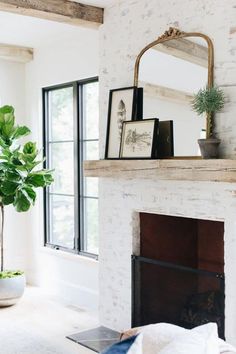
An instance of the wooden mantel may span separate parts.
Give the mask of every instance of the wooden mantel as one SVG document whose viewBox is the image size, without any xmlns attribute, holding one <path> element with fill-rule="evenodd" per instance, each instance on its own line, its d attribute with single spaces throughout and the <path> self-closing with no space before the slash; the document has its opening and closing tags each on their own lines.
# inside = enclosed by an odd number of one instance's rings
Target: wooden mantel
<svg viewBox="0 0 236 354">
<path fill-rule="evenodd" d="M 236 160 L 226 159 L 214 159 L 210 160 L 196 159 L 167 159 L 163 160 L 110 160 L 84 161 L 84 175 L 88 177 L 103 177 L 122 178 L 129 179 L 133 178 L 146 179 L 171 180 L 186 181 L 200 181 L 223 182 L 227 182 L 236 183 Z"/>
</svg>

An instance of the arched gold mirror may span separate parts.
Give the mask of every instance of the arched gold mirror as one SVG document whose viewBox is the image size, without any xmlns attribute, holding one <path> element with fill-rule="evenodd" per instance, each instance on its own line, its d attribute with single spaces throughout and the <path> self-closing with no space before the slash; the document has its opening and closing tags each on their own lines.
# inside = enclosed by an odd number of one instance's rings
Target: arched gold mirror
<svg viewBox="0 0 236 354">
<path fill-rule="evenodd" d="M 143 87 L 143 118 L 159 118 L 160 121 L 171 121 L 173 127 L 174 157 L 193 156 L 200 156 L 199 147 L 197 141 L 200 138 L 210 137 L 212 126 L 211 119 L 206 119 L 206 117 L 200 117 L 192 110 L 191 103 L 194 94 L 206 86 L 213 87 L 213 45 L 211 40 L 207 35 L 200 33 L 189 33 L 183 32 L 175 28 L 171 28 L 156 40 L 149 44 L 141 51 L 136 60 L 134 78 L 134 86 Z"/>
</svg>

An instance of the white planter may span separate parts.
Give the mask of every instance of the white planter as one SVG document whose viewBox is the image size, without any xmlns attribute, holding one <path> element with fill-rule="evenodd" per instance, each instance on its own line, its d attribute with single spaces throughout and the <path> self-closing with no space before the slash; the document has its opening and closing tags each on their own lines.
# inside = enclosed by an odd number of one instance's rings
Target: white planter
<svg viewBox="0 0 236 354">
<path fill-rule="evenodd" d="M 0 307 L 12 306 L 13 305 L 18 301 L 23 294 L 24 292 L 26 282 L 24 273 L 23 275 L 19 275 L 12 278 L 0 279 Z"/>
</svg>

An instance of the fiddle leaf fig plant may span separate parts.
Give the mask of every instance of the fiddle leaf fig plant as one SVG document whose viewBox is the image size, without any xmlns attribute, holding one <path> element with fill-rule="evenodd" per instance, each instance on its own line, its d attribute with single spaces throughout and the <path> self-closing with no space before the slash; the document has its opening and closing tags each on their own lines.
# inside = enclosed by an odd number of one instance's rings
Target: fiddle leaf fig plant
<svg viewBox="0 0 236 354">
<path fill-rule="evenodd" d="M 224 106 L 225 101 L 225 97 L 224 92 L 218 87 L 213 87 L 207 87 L 203 89 L 200 89 L 196 95 L 194 97 L 192 101 L 192 109 L 199 115 L 203 115 L 201 114 L 206 113 L 207 123 L 207 127 L 208 137 L 211 137 L 213 134 L 212 127 L 213 129 L 212 118 L 213 114 L 220 111 Z"/>
<path fill-rule="evenodd" d="M 49 186 L 53 181 L 52 171 L 40 167 L 43 161 L 39 156 L 40 152 L 37 148 L 36 143 L 30 141 L 22 145 L 19 144 L 18 140 L 23 137 L 27 136 L 30 132 L 29 128 L 25 126 L 19 126 L 15 124 L 15 119 L 14 108 L 11 106 L 0 107 L 0 198 L 1 222 L 0 234 L 1 250 L 1 269 L 0 278 L 7 277 L 8 272 L 3 272 L 4 268 L 3 246 L 4 242 L 3 234 L 4 232 L 4 207 L 12 204 L 15 208 L 17 212 L 26 212 L 34 205 L 36 198 L 36 188 Z"/>
</svg>

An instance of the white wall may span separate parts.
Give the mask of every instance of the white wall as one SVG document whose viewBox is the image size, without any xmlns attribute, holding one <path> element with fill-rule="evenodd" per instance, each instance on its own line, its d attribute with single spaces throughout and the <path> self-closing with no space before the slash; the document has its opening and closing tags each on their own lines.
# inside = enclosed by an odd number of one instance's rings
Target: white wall
<svg viewBox="0 0 236 354">
<path fill-rule="evenodd" d="M 5 233 L 4 237 L 5 241 L 5 268 L 10 269 L 26 269 L 27 249 L 27 215 L 23 213 L 17 213 L 12 206 L 6 207 L 5 228 Z M 15 107 L 16 122 L 19 124 L 25 124 L 25 65 L 21 63 L 17 63 L 3 60 L 0 60 L 0 105 L 11 105 Z"/>
<path fill-rule="evenodd" d="M 32 127 L 33 137 L 42 146 L 42 95 L 41 91 L 43 87 L 91 77 L 98 75 L 98 35 L 97 31 L 89 29 L 71 27 L 71 32 L 67 26 L 67 31 L 56 38 L 55 35 L 50 39 L 50 31 L 44 44 L 43 40 L 40 45 L 35 48 L 34 60 L 30 63 L 26 65 L 26 86 L 27 108 L 27 124 Z M 43 245 L 43 211 L 42 196 L 41 196 L 36 207 L 32 211 L 29 220 L 29 227 L 31 230 L 31 236 L 28 241 L 30 258 L 28 264 L 28 283 L 40 285 L 53 294 L 63 298 L 67 301 L 78 306 L 96 309 L 98 302 L 98 264 L 96 261 L 75 255 L 63 253 L 59 251 L 46 249 Z"/>
<path fill-rule="evenodd" d="M 102 324 L 120 330 L 129 327 L 131 323 L 131 266 L 132 242 L 139 236 L 137 219 L 138 211 L 148 210 L 154 212 L 171 215 L 185 215 L 191 217 L 224 220 L 225 224 L 226 318 L 226 338 L 236 345 L 236 304 L 236 272 L 235 263 L 236 259 L 235 196 L 235 185 L 230 185 L 214 183 L 134 180 L 116 179 L 108 179 L 102 178 L 100 182 L 99 206 L 101 211 L 99 227 L 100 235 L 100 280 L 99 284 L 100 294 L 100 319 Z M 127 0 L 119 2 L 105 11 L 105 21 L 100 33 L 100 89 L 101 99 L 100 116 L 101 158 L 103 158 L 106 132 L 106 122 L 109 90 L 114 88 L 132 86 L 135 60 L 142 48 L 162 34 L 171 26 L 177 27 L 186 32 L 201 32 L 210 36 L 214 42 L 215 52 L 215 82 L 223 87 L 227 95 L 227 103 L 222 113 L 217 115 L 216 119 L 218 136 L 222 139 L 221 150 L 222 156 L 235 158 L 236 130 L 236 122 L 235 118 L 236 106 L 235 94 L 236 90 L 236 68 L 235 61 L 236 39 L 235 19 L 236 7 L 236 0 L 229 0 L 225 3 L 214 0 Z"/>
</svg>

